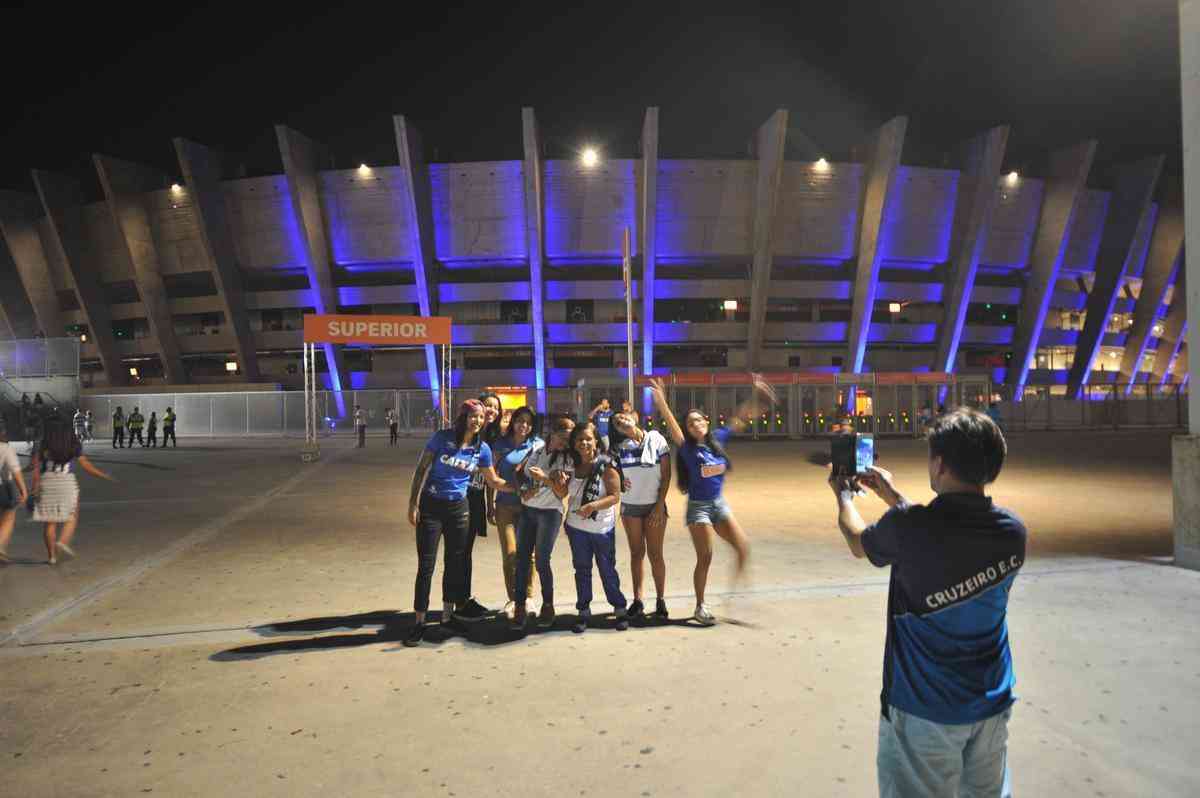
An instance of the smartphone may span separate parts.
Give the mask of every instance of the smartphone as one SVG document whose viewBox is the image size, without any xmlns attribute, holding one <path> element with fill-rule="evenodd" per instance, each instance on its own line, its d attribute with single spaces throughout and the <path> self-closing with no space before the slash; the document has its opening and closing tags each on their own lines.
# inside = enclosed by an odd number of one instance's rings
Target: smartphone
<svg viewBox="0 0 1200 798">
<path fill-rule="evenodd" d="M 855 477 L 868 472 L 874 463 L 875 455 L 873 434 L 845 433 L 836 435 L 831 440 L 831 460 L 834 472 L 837 476 Z"/>
</svg>

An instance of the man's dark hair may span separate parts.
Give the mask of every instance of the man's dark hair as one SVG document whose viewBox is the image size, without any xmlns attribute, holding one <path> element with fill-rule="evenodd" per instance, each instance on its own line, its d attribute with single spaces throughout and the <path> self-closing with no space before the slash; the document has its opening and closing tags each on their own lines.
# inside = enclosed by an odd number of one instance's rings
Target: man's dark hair
<svg viewBox="0 0 1200 798">
<path fill-rule="evenodd" d="M 983 486 L 994 482 L 999 474 L 1007 453 L 1007 446 L 1001 430 L 989 416 L 969 408 L 962 407 L 937 417 L 932 423 L 927 436 L 931 455 L 941 457 L 944 465 L 959 479 L 970 484 Z"/>
</svg>

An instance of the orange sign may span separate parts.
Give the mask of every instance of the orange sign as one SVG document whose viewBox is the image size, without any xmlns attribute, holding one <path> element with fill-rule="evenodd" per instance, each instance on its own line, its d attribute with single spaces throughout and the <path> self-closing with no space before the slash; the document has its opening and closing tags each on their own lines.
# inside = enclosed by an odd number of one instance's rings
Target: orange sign
<svg viewBox="0 0 1200 798">
<path fill-rule="evenodd" d="M 304 342 L 309 343 L 369 344 L 396 345 L 451 344 L 451 319 L 447 317 L 423 317 L 376 315 L 310 315 L 304 315 Z"/>
</svg>

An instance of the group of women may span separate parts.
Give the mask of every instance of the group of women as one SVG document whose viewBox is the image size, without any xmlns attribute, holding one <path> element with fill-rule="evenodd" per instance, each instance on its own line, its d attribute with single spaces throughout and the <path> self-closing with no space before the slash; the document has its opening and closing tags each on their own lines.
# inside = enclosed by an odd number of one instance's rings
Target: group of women
<svg viewBox="0 0 1200 798">
<path fill-rule="evenodd" d="M 514 630 L 523 630 L 529 625 L 536 573 L 542 598 L 535 622 L 544 629 L 555 622 L 552 553 L 560 531 L 565 528 L 575 573 L 576 595 L 574 633 L 586 632 L 591 618 L 592 568 L 596 567 L 618 631 L 647 614 L 643 599 L 645 560 L 649 557 L 656 598 L 652 617 L 666 621 L 664 540 L 668 521 L 666 497 L 672 481 L 670 443 L 676 447 L 674 478 L 680 491 L 688 495 L 686 522 L 696 551 L 694 620 L 707 627 L 716 621 L 704 598 L 715 534 L 732 544 L 739 574 L 745 569 L 750 545 L 723 496 L 724 479 L 733 466 L 725 445 L 731 430 L 742 427 L 760 412 L 760 403 L 776 401 L 772 388 L 756 376 L 753 396 L 732 414 L 730 427 L 714 429 L 701 409 L 688 410 L 681 426 L 670 408 L 662 381 L 652 381 L 651 393 L 667 434 L 641 428 L 638 416 L 627 404 L 610 418 L 615 434 L 599 429 L 594 418 L 578 423 L 568 415 L 550 417 L 546 441 L 535 435 L 537 416 L 526 406 L 513 412 L 506 428 L 501 427 L 501 399 L 490 393 L 463 403 L 452 427 L 436 432 L 426 445 L 414 474 L 408 517 L 416 532 L 418 559 L 414 604 L 415 623 L 403 643 L 415 647 L 423 639 L 439 540 L 444 549 L 442 622 L 477 622 L 492 614 L 471 594 L 474 541 L 494 525 L 501 548 L 508 603 L 503 610 Z M 630 603 L 622 592 L 616 562 L 616 521 L 619 514 L 628 540 L 634 597 Z"/>
</svg>

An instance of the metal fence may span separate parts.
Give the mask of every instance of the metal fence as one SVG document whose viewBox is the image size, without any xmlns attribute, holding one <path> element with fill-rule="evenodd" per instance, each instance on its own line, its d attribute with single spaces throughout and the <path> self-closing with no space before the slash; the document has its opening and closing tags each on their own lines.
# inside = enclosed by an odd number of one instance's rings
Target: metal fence
<svg viewBox="0 0 1200 798">
<path fill-rule="evenodd" d="M 0 377 L 8 378 L 78 376 L 80 372 L 79 363 L 80 341 L 76 338 L 41 338 L 0 341 Z"/>
<path fill-rule="evenodd" d="M 1091 399 L 1075 400 L 1036 390 L 1028 391 L 1022 402 L 1000 401 L 996 407 L 1002 427 L 1007 431 L 1075 430 L 1167 429 L 1188 428 L 1188 393 L 1174 384 L 1160 388 L 1144 384 L 1134 386 L 1129 395 L 1125 395 L 1119 390 L 1093 391 Z"/>
<path fill-rule="evenodd" d="M 176 435 L 181 436 L 265 436 L 304 437 L 304 394 L 298 391 L 282 392 L 255 392 L 93 395 L 81 397 L 81 408 L 94 415 L 94 434 L 98 438 L 111 436 L 111 418 L 119 406 L 127 416 L 136 407 L 148 420 L 153 412 L 161 419 L 168 406 L 177 414 Z M 353 411 L 357 405 L 367 412 L 368 434 L 384 434 L 388 431 L 385 419 L 386 410 L 393 409 L 398 413 L 400 434 L 407 436 L 428 434 L 437 428 L 437 410 L 428 390 L 364 390 L 339 392 L 317 391 L 316 396 L 322 436 L 353 435 Z"/>
</svg>

